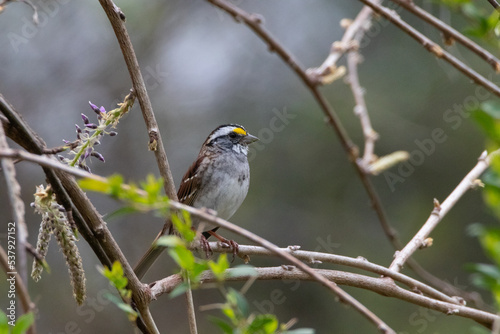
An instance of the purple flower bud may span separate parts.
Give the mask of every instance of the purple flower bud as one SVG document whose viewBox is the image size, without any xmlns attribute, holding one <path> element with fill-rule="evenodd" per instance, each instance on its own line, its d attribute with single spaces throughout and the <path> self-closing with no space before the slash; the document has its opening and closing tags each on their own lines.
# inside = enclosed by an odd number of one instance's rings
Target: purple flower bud
<svg viewBox="0 0 500 334">
<path fill-rule="evenodd" d="M 89 124 L 85 124 L 86 127 L 92 129 L 97 129 L 98 125 L 93 123 L 87 123 Z"/>
<path fill-rule="evenodd" d="M 78 167 L 90 173 L 91 171 L 89 167 L 88 166 L 81 163 L 80 164 L 79 162 Z"/>
<path fill-rule="evenodd" d="M 92 108 L 95 113 L 99 115 L 101 111 L 99 109 L 97 106 L 89 101 L 89 104 L 91 108 Z"/>
<path fill-rule="evenodd" d="M 80 127 L 76 124 L 75 123 L 76 131 L 77 133 L 81 133 L 82 131 Z"/>
<path fill-rule="evenodd" d="M 106 111 L 104 107 L 102 105 L 100 108 L 100 112 L 102 113 L 106 113 Z"/>
<path fill-rule="evenodd" d="M 69 141 L 64 139 L 62 140 L 65 144 L 69 144 L 71 142 Z"/>
<path fill-rule="evenodd" d="M 83 120 L 84 123 L 87 124 L 89 123 L 89 121 L 88 117 L 84 114 L 82 112 L 81 116 Z"/>
<path fill-rule="evenodd" d="M 83 155 L 83 159 L 85 159 L 90 156 L 93 151 L 93 149 L 94 148 L 90 147 L 86 149 Z"/>
<path fill-rule="evenodd" d="M 97 139 L 94 143 L 94 146 L 100 145 L 102 143 L 98 140 Z"/>
<path fill-rule="evenodd" d="M 99 153 L 94 151 L 94 152 L 91 153 L 91 157 L 92 156 L 103 162 L 105 162 L 105 160 L 103 156 Z"/>
<path fill-rule="evenodd" d="M 114 131 L 111 131 L 108 133 L 110 137 L 111 135 L 112 137 L 117 135 L 118 133 Z"/>
<path fill-rule="evenodd" d="M 64 162 L 65 158 L 64 156 L 60 155 L 57 156 L 61 162 Z"/>
<path fill-rule="evenodd" d="M 35 203 L 33 202 L 29 204 L 31 205 L 30 206 L 33 208 L 35 208 Z"/>
</svg>

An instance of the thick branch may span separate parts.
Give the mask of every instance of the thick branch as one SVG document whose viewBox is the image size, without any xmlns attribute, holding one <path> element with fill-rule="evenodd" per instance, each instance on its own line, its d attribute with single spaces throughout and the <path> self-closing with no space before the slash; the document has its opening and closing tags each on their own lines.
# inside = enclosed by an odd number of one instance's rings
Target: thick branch
<svg viewBox="0 0 500 334">
<path fill-rule="evenodd" d="M 473 187 L 478 185 L 476 181 L 480 176 L 489 166 L 492 155 L 496 154 L 500 151 L 496 151 L 488 155 L 486 151 L 479 157 L 479 161 L 477 164 L 466 176 L 445 200 L 441 205 L 436 199 L 434 207 L 429 218 L 418 232 L 402 250 L 396 253 L 395 258 L 389 269 L 396 271 L 400 271 L 407 259 L 418 249 L 426 246 L 426 239 L 443 218 L 466 192 Z"/>
</svg>

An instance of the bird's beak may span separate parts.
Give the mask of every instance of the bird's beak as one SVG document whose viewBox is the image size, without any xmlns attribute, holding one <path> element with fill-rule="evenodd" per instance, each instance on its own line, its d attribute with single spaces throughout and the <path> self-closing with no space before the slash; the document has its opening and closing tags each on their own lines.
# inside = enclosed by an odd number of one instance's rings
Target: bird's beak
<svg viewBox="0 0 500 334">
<path fill-rule="evenodd" d="M 240 139 L 240 143 L 247 145 L 259 140 L 260 139 L 250 134 L 247 134 Z"/>
</svg>

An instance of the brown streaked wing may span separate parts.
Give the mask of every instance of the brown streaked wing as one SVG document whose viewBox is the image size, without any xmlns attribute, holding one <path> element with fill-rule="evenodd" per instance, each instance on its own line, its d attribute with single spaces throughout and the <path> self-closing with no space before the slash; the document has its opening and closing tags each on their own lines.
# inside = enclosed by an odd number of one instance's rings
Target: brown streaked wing
<svg viewBox="0 0 500 334">
<path fill-rule="evenodd" d="M 179 201 L 184 204 L 192 206 L 196 198 L 201 179 L 200 176 L 202 175 L 197 175 L 198 169 L 200 164 L 204 157 L 203 156 L 199 156 L 196 161 L 192 164 L 186 173 L 183 177 L 177 194 Z M 186 198 L 183 200 L 184 196 Z"/>
</svg>

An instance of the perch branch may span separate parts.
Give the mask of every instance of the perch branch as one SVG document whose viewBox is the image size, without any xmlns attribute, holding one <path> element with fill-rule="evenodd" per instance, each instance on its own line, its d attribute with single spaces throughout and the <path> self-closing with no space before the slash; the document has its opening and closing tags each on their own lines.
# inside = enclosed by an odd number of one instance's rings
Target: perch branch
<svg viewBox="0 0 500 334">
<path fill-rule="evenodd" d="M 455 304 L 460 304 L 459 298 L 451 297 L 417 280 L 398 272 L 395 272 L 383 266 L 370 262 L 366 259 L 361 257 L 355 258 L 335 254 L 300 250 L 295 246 L 290 246 L 286 248 L 280 248 L 281 251 L 291 254 L 296 258 L 311 264 L 327 263 L 346 266 L 361 269 L 382 276 L 391 278 L 395 281 L 403 284 L 413 291 L 425 294 L 432 298 Z M 276 254 L 265 248 L 257 246 L 239 245 L 239 250 L 238 254 L 240 257 L 251 256 L 272 256 Z M 231 252 L 231 250 L 224 246 L 219 242 L 209 242 L 212 252 L 221 253 Z M 193 249 L 201 249 L 197 243 L 192 245 Z"/>
<path fill-rule="evenodd" d="M 400 271 L 408 258 L 418 249 L 426 246 L 426 239 L 442 219 L 465 193 L 466 192 L 473 187 L 478 185 L 476 181 L 484 171 L 488 168 L 492 156 L 498 154 L 500 151 L 496 151 L 488 155 L 486 151 L 481 154 L 481 155 L 477 164 L 465 177 L 445 200 L 441 205 L 437 200 L 434 200 L 434 208 L 429 217 L 422 227 L 417 233 L 403 249 L 395 254 L 395 258 L 389 268 L 390 269 L 396 271 Z"/>
<path fill-rule="evenodd" d="M 392 280 L 381 278 L 370 277 L 364 275 L 333 270 L 318 269 L 314 269 L 314 272 L 337 284 L 360 288 L 370 290 L 386 297 L 393 297 L 423 307 L 441 312 L 448 315 L 454 315 L 471 319 L 485 326 L 491 328 L 494 322 L 500 319 L 497 315 L 468 307 L 436 300 L 402 288 L 394 284 Z M 226 281 L 246 281 L 252 278 L 260 280 L 290 280 L 309 281 L 314 279 L 311 276 L 292 266 L 282 266 L 280 267 L 274 267 L 254 268 L 256 272 L 256 276 L 248 275 L 239 275 L 236 269 L 230 269 L 226 270 Z M 155 299 L 162 294 L 171 292 L 176 286 L 182 282 L 181 276 L 176 274 L 150 284 L 152 299 Z M 212 272 L 206 271 L 201 274 L 200 281 L 204 284 L 218 281 Z"/>
</svg>

